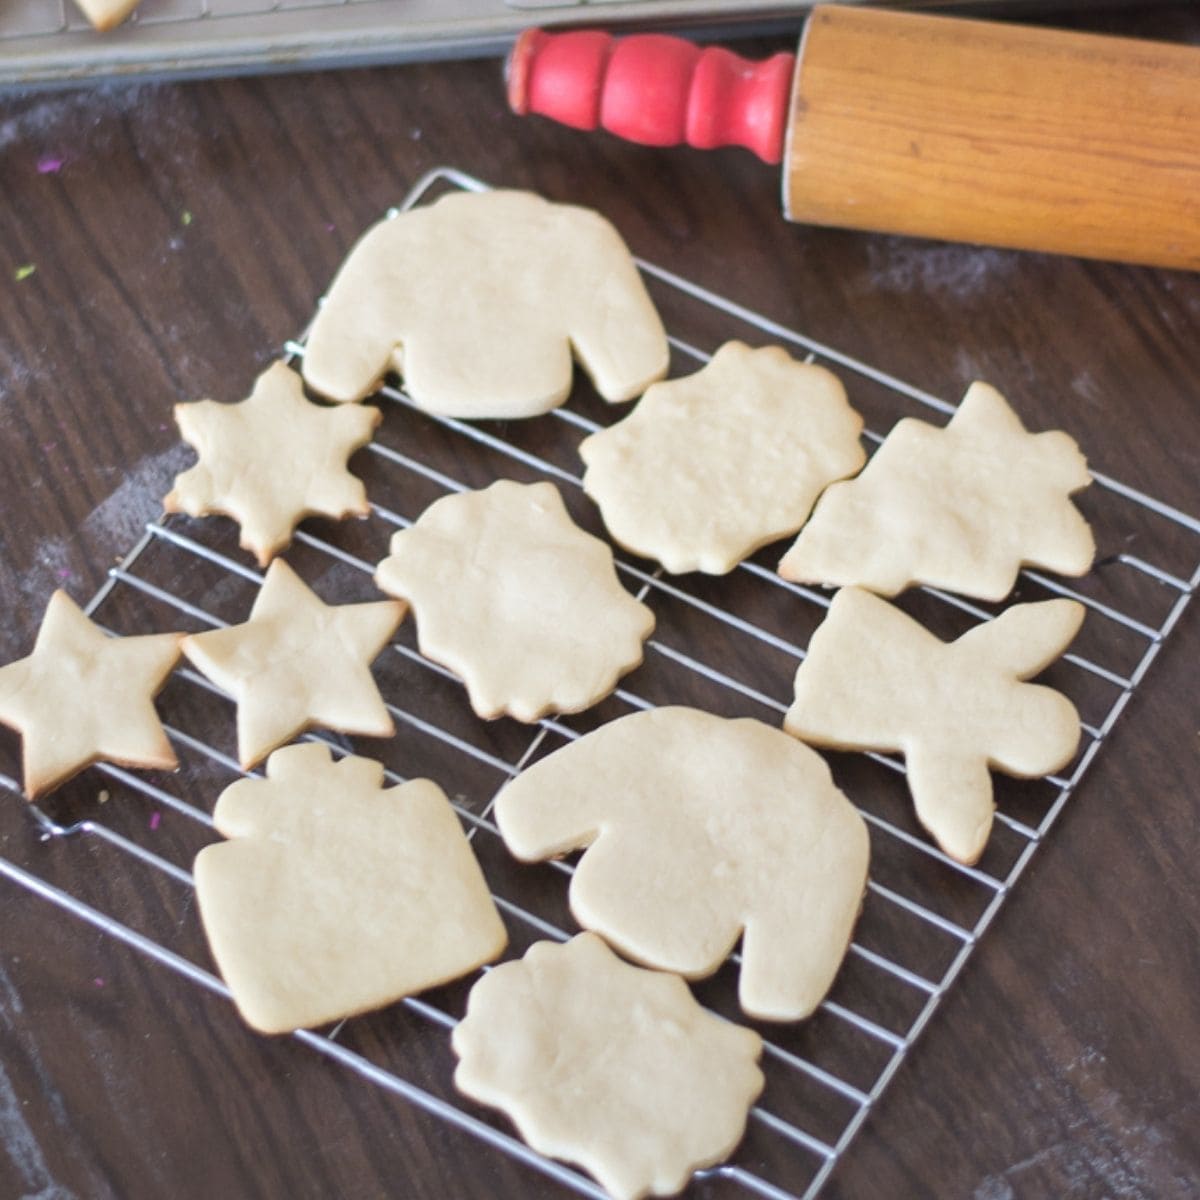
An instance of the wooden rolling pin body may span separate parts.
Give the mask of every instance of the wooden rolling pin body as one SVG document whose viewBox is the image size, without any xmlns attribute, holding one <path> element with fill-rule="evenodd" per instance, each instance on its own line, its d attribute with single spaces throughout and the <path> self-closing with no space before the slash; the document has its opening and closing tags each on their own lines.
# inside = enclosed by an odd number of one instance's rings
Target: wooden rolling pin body
<svg viewBox="0 0 1200 1200">
<path fill-rule="evenodd" d="M 786 140 L 783 187 L 785 213 L 792 220 L 1200 270 L 1200 49 L 1010 25 L 827 6 L 812 13 L 801 44 Z"/>
<path fill-rule="evenodd" d="M 621 136 L 651 144 L 746 145 L 768 162 L 783 161 L 784 211 L 797 221 L 1200 270 L 1200 48 L 993 23 L 851 7 L 818 6 L 806 23 L 798 55 L 750 63 L 724 50 L 651 34 L 618 39 L 587 31 L 551 35 L 531 29 L 519 40 L 509 61 L 509 97 L 515 111 L 543 113 L 581 128 L 603 127 Z"/>
</svg>

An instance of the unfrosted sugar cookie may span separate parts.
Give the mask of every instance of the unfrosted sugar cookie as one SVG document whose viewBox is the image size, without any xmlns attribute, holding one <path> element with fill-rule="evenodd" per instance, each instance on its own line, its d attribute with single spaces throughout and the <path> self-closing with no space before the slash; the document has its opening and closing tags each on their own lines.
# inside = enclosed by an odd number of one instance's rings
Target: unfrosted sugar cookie
<svg viewBox="0 0 1200 1200">
<path fill-rule="evenodd" d="M 655 626 L 652 612 L 620 586 L 610 546 L 574 525 L 556 488 L 547 482 L 528 485 L 502 480 L 483 490 L 446 496 L 431 504 L 411 528 L 393 535 L 390 555 L 379 564 L 374 580 L 383 591 L 412 605 L 421 652 L 464 679 L 474 712 L 488 720 L 504 714 L 531 723 L 549 712 L 579 712 L 611 693 L 619 677 L 642 662 L 642 645 Z"/>
<path fill-rule="evenodd" d="M 581 442 L 580 453 L 587 466 L 583 487 L 599 506 L 608 531 L 619 545 L 636 554 L 658 560 L 671 573 L 694 571 L 723 575 L 763 545 L 799 530 L 824 487 L 859 470 L 866 459 L 859 442 L 863 419 L 848 405 L 842 383 L 824 367 L 796 362 L 779 346 L 753 350 L 736 340 L 721 347 L 709 363 L 694 375 L 652 385 L 629 417 Z"/>
<path fill-rule="evenodd" d="M 1028 433 L 1000 393 L 985 383 L 975 382 L 945 429 L 913 419 L 900 420 L 858 478 L 832 485 L 819 500 L 812 517 L 779 564 L 779 573 L 790 581 L 838 586 L 857 585 L 890 596 L 913 584 L 926 584 L 990 601 L 1002 600 L 1011 590 L 1022 565 L 1038 566 L 1072 577 L 1089 571 L 1096 551 L 1091 530 L 1069 497 L 1092 482 L 1085 460 L 1073 439 L 1063 432 Z"/>
<path fill-rule="evenodd" d="M 196 517 L 217 513 L 229 516 L 241 525 L 241 547 L 253 552 L 261 566 L 288 545 L 296 526 L 307 514 L 336 518 L 367 515 L 369 508 L 363 483 L 346 469 L 349 456 L 368 442 L 382 417 L 378 409 L 367 406 L 328 408 L 306 400 L 299 377 L 286 366 L 277 362 L 257 379 L 249 399 L 230 405 L 207 400 L 175 406 L 175 416 L 183 437 L 199 453 L 199 463 L 179 476 L 163 503 L 166 510 Z"/>
<path fill-rule="evenodd" d="M 245 770 L 260 762 L 268 753 L 306 729 L 317 726 L 351 734 L 385 737 L 394 733 L 394 725 L 369 668 L 404 617 L 405 605 L 395 601 L 326 606 L 282 559 L 272 562 L 246 623 L 185 637 L 182 651 L 197 668 L 237 700 L 238 761 Z"/>
<path fill-rule="evenodd" d="M 825 761 L 778 730 L 751 719 L 729 720 L 689 708 L 671 707 L 633 714 L 603 726 L 524 770 L 498 797 L 494 814 L 507 847 L 521 861 L 536 861 L 585 850 L 570 884 L 570 906 L 575 919 L 639 962 L 696 979 L 714 973 L 743 935 L 739 999 L 747 1014 L 772 1021 L 807 1017 L 824 997 L 845 954 L 866 886 L 869 845 L 864 821 L 834 784 Z"/>
<path fill-rule="evenodd" d="M 213 813 L 216 830 L 230 841 L 206 846 L 196 858 L 194 869 L 198 907 L 213 955 L 245 1021 L 264 1034 L 316 1026 L 378 1007 L 464 975 L 501 954 L 508 937 L 460 823 L 440 787 L 425 778 L 384 790 L 382 765 L 356 756 L 333 762 L 328 747 L 310 743 L 278 750 L 268 761 L 266 779 L 240 779 L 221 794 Z"/>
<path fill-rule="evenodd" d="M 338 273 L 309 333 L 303 367 L 306 383 L 334 401 L 355 401 L 371 393 L 389 370 L 398 370 L 413 401 L 430 412 L 465 418 L 518 418 L 547 412 L 565 400 L 572 385 L 572 352 L 606 401 L 629 401 L 667 372 L 669 352 L 663 327 L 624 242 L 610 223 L 593 210 L 549 202 L 529 192 L 454 193 L 375 225 L 356 245 Z"/>
<path fill-rule="evenodd" d="M 112 638 L 91 622 L 63 590 L 51 596 L 31 655 L 0 668 L 0 722 L 22 734 L 24 790 L 30 800 L 48 792 L 94 762 L 105 761 L 135 767 L 174 769 L 178 763 L 152 703 L 179 657 L 182 634 L 174 633 Z"/>
<path fill-rule="evenodd" d="M 783 729 L 811 744 L 845 750 L 899 751 L 905 755 L 908 782 L 919 820 L 947 855 L 969 866 L 980 858 L 990 833 L 994 810 L 991 768 L 1022 778 L 1037 778 L 1063 767 L 1075 753 L 1080 733 L 1079 715 L 1067 697 L 1049 687 L 1024 683 L 1065 652 L 1085 616 L 1082 604 L 1066 599 L 1015 605 L 991 621 L 976 626 L 951 643 L 945 643 L 891 604 L 868 592 L 847 587 L 837 593 L 795 676 L 795 701 L 786 716 Z"/>
<path fill-rule="evenodd" d="M 452 1045 L 460 1060 L 454 1082 L 467 1096 L 507 1113 L 525 1140 L 538 1152 L 580 1164 L 617 1200 L 676 1194 L 694 1171 L 724 1160 L 742 1138 L 749 1109 L 763 1088 L 758 1035 L 704 1011 L 678 976 L 636 968 L 619 960 L 599 938 L 585 932 L 565 944 L 537 942 L 521 960 L 497 966 L 472 987 L 466 1015 L 453 1032 Z"/>
</svg>

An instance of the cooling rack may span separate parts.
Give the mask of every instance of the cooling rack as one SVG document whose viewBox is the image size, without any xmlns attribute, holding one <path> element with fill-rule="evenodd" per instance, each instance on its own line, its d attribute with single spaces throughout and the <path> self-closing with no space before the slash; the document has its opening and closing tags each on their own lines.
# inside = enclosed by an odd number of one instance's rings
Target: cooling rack
<svg viewBox="0 0 1200 1200">
<path fill-rule="evenodd" d="M 1037 782 L 996 778 L 997 824 L 987 851 L 976 867 L 959 865 L 932 846 L 914 822 L 899 759 L 886 755 L 832 755 L 834 775 L 868 821 L 872 843 L 871 881 L 854 941 L 834 988 L 811 1020 L 797 1026 L 764 1026 L 766 1089 L 751 1115 L 746 1138 L 729 1164 L 696 1174 L 690 1195 L 813 1200 L 889 1084 L 1100 751 L 1200 584 L 1200 521 L 1099 472 L 1080 502 L 1098 535 L 1099 564 L 1085 580 L 1070 582 L 1023 571 L 1014 599 L 1072 596 L 1089 609 L 1081 637 L 1043 677 L 1073 698 L 1085 722 L 1079 753 L 1061 774 Z M 512 958 L 540 937 L 563 939 L 575 930 L 564 901 L 570 862 L 521 867 L 504 852 L 491 812 L 496 793 L 526 766 L 606 720 L 661 703 L 689 703 L 726 716 L 755 716 L 778 725 L 805 645 L 830 602 L 827 593 L 782 581 L 774 572 L 775 546 L 723 578 L 665 577 L 652 564 L 618 553 L 619 576 L 656 612 L 657 626 L 644 663 L 595 711 L 527 726 L 474 719 L 458 681 L 417 653 L 410 621 L 375 668 L 399 731 L 390 741 L 366 742 L 313 733 L 340 754 L 355 749 L 381 759 L 392 782 L 427 774 L 444 785 L 476 849 L 508 929 Z M 232 752 L 232 703 L 215 686 L 185 666 L 176 671 L 158 703 L 182 766 L 174 775 L 96 766 L 65 800 L 27 807 L 43 846 L 110 860 L 148 893 L 136 912 L 108 912 L 92 871 L 74 873 L 71 892 L 45 879 L 37 855 L 22 864 L 0 857 L 0 874 L 207 991 L 229 997 L 209 962 L 190 900 L 192 855 L 212 837 L 210 811 L 220 790 L 241 773 Z M 385 385 L 375 399 L 385 413 L 377 438 L 354 462 L 373 500 L 371 515 L 360 522 L 306 521 L 286 557 L 326 600 L 347 601 L 372 597 L 371 574 L 393 531 L 407 527 L 433 498 L 505 477 L 558 484 L 576 521 L 602 535 L 598 516 L 581 493 L 577 441 L 629 410 L 605 404 L 580 380 L 567 406 L 535 421 L 470 423 L 421 413 L 400 389 Z M 245 619 L 261 576 L 238 549 L 231 522 L 163 516 L 148 526 L 86 608 L 114 633 L 210 628 Z M 322 1030 L 297 1032 L 296 1041 L 483 1144 L 558 1182 L 567 1194 L 604 1195 L 587 1176 L 528 1150 L 503 1119 L 458 1096 L 446 1071 L 419 1069 L 402 1050 L 415 1039 L 444 1042 L 463 1011 L 470 980 Z M 779 343 L 836 371 L 866 421 L 871 445 L 905 414 L 944 419 L 954 406 L 654 265 L 639 263 L 671 335 L 672 376 L 695 370 L 727 338 Z M 901 604 L 944 638 L 998 612 L 931 588 L 906 594 Z M 483 183 L 444 167 L 421 179 L 396 213 L 453 189 L 483 190 Z M 736 959 L 697 988 L 702 1003 L 736 1020 Z M 304 356 L 302 339 L 283 348 L 292 360 Z M 0 774 L 0 785 L 19 795 L 17 780 Z"/>
</svg>

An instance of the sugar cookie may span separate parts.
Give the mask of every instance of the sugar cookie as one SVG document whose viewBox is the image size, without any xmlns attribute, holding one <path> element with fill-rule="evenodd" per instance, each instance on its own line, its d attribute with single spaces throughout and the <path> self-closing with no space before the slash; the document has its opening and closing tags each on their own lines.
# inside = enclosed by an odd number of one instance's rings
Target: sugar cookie
<svg viewBox="0 0 1200 1200">
<path fill-rule="evenodd" d="M 890 596 L 913 584 L 927 584 L 989 601 L 1001 600 L 1011 591 L 1021 565 L 1039 566 L 1072 577 L 1087 573 L 1096 550 L 1090 527 L 1068 497 L 1089 485 L 1091 476 L 1074 440 L 1063 432 L 1028 434 L 1001 394 L 987 384 L 975 382 L 944 430 L 910 418 L 899 422 L 858 478 L 832 485 L 819 500 L 811 519 L 779 564 L 779 574 L 794 582 L 860 586 Z"/>
<path fill-rule="evenodd" d="M 204 847 L 194 866 L 197 903 L 213 955 L 244 1020 L 262 1033 L 279 1033 L 316 1026 L 377 1007 L 456 978 L 499 956 L 508 938 L 467 839 L 442 790 L 425 778 L 384 790 L 381 764 L 353 756 L 334 763 L 326 745 L 306 744 L 279 749 L 269 759 L 265 779 L 241 779 L 222 792 L 213 814 L 217 832 L 232 840 Z"/>
<path fill-rule="evenodd" d="M 742 1138 L 749 1109 L 763 1088 L 759 1035 L 705 1012 L 677 976 L 641 969 L 622 962 L 594 935 L 583 933 L 564 945 L 537 942 L 521 960 L 497 966 L 471 989 L 466 1016 L 454 1030 L 451 1043 L 460 1060 L 454 1082 L 468 1096 L 505 1112 L 535 1151 L 582 1165 L 618 1200 L 674 1194 L 685 1187 L 692 1172 L 726 1159 Z"/>
<path fill-rule="evenodd" d="M 525 485 L 504 479 L 483 490 L 445 496 L 431 505 L 411 528 L 393 535 L 390 555 L 378 565 L 375 578 L 379 588 L 412 604 L 421 652 L 463 678 L 475 713 L 487 720 L 505 714 L 529 723 L 550 712 L 580 712 L 611 692 L 620 676 L 642 662 L 642 644 L 654 628 L 653 614 L 618 583 L 610 546 L 574 525 L 556 488 L 547 482 Z"/>
<path fill-rule="evenodd" d="M 747 1014 L 772 1021 L 807 1017 L 825 995 L 847 949 L 866 886 L 869 845 L 864 821 L 833 783 L 825 761 L 776 730 L 752 719 L 728 720 L 690 708 L 670 707 L 632 714 L 597 729 L 525 770 L 499 794 L 494 813 L 506 845 L 517 858 L 531 862 L 584 849 L 570 886 L 570 910 L 582 926 L 598 932 L 625 954 L 644 964 L 697 978 L 714 973 L 743 934 L 739 1000 Z"/>
<path fill-rule="evenodd" d="M 672 574 L 696 571 L 723 575 L 759 548 L 801 528 L 819 494 L 830 483 L 859 471 L 866 457 L 858 441 L 863 419 L 848 405 L 842 383 L 824 367 L 796 362 L 779 346 L 754 350 L 735 340 L 722 346 L 708 364 L 692 376 L 653 384 L 628 418 L 584 440 L 578 449 L 587 467 L 583 487 L 598 505 L 612 539 L 630 552 L 659 561 Z"/>
<path fill-rule="evenodd" d="M 525 418 L 549 411 L 565 400 L 572 386 L 572 350 L 606 401 L 629 401 L 667 372 L 669 352 L 664 329 L 625 244 L 609 221 L 589 209 L 552 203 L 526 191 L 457 192 L 375 225 L 356 245 L 338 273 L 309 333 L 303 367 L 305 381 L 333 401 L 356 401 L 372 392 L 389 369 L 401 371 L 408 394 L 424 409 L 456 418 Z"/>
<path fill-rule="evenodd" d="M 182 651 L 195 666 L 237 700 L 238 754 L 244 770 L 261 761 L 269 752 L 307 728 L 318 726 L 345 733 L 384 737 L 394 733 L 394 726 L 369 668 L 404 617 L 405 605 L 395 601 L 326 606 L 281 558 L 270 566 L 246 623 L 185 637 Z"/>
<path fill-rule="evenodd" d="M 989 767 L 1023 778 L 1036 778 L 1063 767 L 1075 753 L 1080 733 L 1079 716 L 1068 698 L 1046 686 L 1023 684 L 1061 655 L 1076 634 L 1084 616 L 1083 605 L 1064 599 L 1017 605 L 946 644 L 904 613 L 869 592 L 845 587 L 835 595 L 828 614 L 815 633 L 795 678 L 795 701 L 785 718 L 784 730 L 808 742 L 837 749 L 902 751 L 918 819 L 948 856 L 968 865 L 977 861 L 986 845 L 995 812 Z"/>
<path fill-rule="evenodd" d="M 306 400 L 299 377 L 282 363 L 275 363 L 257 379 L 249 399 L 235 404 L 219 404 L 209 400 L 175 406 L 175 417 L 185 441 L 198 451 L 200 462 L 179 476 L 163 503 L 167 512 L 182 512 L 194 517 L 215 513 L 230 516 L 241 525 L 241 547 L 253 552 L 262 566 L 289 543 L 296 525 L 308 514 L 331 517 L 364 516 L 369 510 L 363 483 L 345 468 L 349 455 L 369 442 L 382 414 L 370 406 L 324 407 Z"/>
<path fill-rule="evenodd" d="M 24 789 L 30 800 L 46 793 L 96 761 L 106 761 L 132 767 L 174 769 L 178 764 L 152 703 L 179 657 L 182 633 L 111 638 L 89 620 L 64 591 L 58 589 L 50 599 L 31 655 L 0 668 L 0 721 L 22 735 Z"/>
</svg>

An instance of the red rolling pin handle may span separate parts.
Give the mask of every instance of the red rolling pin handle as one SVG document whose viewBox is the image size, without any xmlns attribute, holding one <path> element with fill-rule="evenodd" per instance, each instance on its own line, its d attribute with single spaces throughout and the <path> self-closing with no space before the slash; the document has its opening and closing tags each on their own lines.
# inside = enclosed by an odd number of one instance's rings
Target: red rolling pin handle
<svg viewBox="0 0 1200 1200">
<path fill-rule="evenodd" d="M 549 34 L 532 28 L 521 35 L 508 60 L 508 102 L 517 114 L 537 113 L 582 130 L 600 127 L 631 141 L 661 146 L 685 143 L 701 150 L 727 145 L 742 145 L 770 164 L 781 162 L 796 55 L 783 52 L 761 62 L 751 62 L 720 47 L 701 48 L 681 39 L 651 34 L 629 36 L 618 40 L 603 32 L 584 31 Z"/>
</svg>

